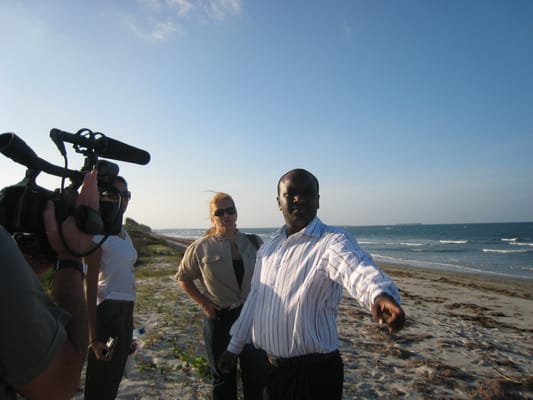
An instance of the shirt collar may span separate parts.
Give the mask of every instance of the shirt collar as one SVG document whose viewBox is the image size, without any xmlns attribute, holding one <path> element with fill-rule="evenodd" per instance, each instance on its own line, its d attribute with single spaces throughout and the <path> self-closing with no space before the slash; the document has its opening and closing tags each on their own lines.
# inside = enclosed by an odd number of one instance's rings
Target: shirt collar
<svg viewBox="0 0 533 400">
<path fill-rule="evenodd" d="M 230 239 L 219 234 L 214 234 L 213 237 L 220 241 L 223 241 L 228 240 Z M 237 227 L 235 230 L 235 238 L 237 238 L 239 234 L 239 230 Z"/>
<path fill-rule="evenodd" d="M 317 237 L 320 236 L 323 230 L 324 225 L 320 219 L 316 216 L 308 223 L 309 224 L 296 234 L 300 233 L 309 236 L 313 236 Z M 287 226 L 285 223 L 281 228 L 280 227 L 274 235 L 274 237 L 281 236 L 287 239 Z"/>
</svg>

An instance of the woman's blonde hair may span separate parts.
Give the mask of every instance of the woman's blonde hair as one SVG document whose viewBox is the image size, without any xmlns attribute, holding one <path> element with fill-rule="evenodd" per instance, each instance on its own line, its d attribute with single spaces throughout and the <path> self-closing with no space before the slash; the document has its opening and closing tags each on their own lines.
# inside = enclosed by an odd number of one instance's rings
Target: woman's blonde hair
<svg viewBox="0 0 533 400">
<path fill-rule="evenodd" d="M 214 212 L 216 211 L 216 204 L 218 201 L 225 200 L 230 200 L 234 208 L 235 207 L 235 203 L 233 199 L 229 194 L 222 192 L 216 192 L 209 202 L 209 214 L 210 218 L 214 216 Z M 216 232 L 216 229 L 214 225 L 208 229 L 204 234 L 204 236 L 208 237 L 210 236 L 214 236 Z"/>
</svg>

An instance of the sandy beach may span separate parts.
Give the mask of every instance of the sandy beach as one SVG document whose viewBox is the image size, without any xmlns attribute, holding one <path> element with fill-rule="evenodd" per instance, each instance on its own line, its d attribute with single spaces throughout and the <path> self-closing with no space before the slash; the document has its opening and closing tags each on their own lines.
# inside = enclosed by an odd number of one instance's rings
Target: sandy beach
<svg viewBox="0 0 533 400">
<path fill-rule="evenodd" d="M 346 296 L 341 304 L 338 321 L 341 353 L 345 364 L 344 399 L 533 399 L 533 281 L 487 277 L 389 265 L 381 265 L 394 279 L 400 289 L 407 320 L 405 329 L 396 334 L 390 334 L 376 323 L 353 299 Z M 135 311 L 136 325 L 147 330 L 140 340 L 141 348 L 135 358 L 135 366 L 128 379 L 123 379 L 117 399 L 173 399 L 190 400 L 210 398 L 210 384 L 206 374 L 205 350 L 201 336 L 202 316 L 198 306 L 188 298 L 173 278 L 181 253 L 189 241 L 158 236 L 164 245 L 159 244 L 155 253 L 137 269 L 138 300 Z"/>
</svg>

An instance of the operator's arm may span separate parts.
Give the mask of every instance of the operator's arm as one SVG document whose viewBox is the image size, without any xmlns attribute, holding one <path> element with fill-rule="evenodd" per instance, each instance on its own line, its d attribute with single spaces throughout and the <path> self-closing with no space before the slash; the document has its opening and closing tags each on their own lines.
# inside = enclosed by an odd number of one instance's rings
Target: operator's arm
<svg viewBox="0 0 533 400">
<path fill-rule="evenodd" d="M 89 342 L 94 352 L 97 359 L 102 360 L 107 360 L 106 355 L 109 353 L 106 353 L 107 347 L 105 343 L 99 340 L 97 336 L 96 321 L 97 295 L 97 287 L 102 255 L 102 249 L 98 248 L 96 251 L 85 258 L 88 267 L 86 279 L 86 295 L 88 316 L 89 332 Z"/>
<path fill-rule="evenodd" d="M 53 283 L 52 296 L 58 305 L 70 313 L 71 317 L 66 327 L 67 339 L 45 369 L 31 381 L 15 388 L 20 394 L 29 399 L 70 399 L 79 387 L 81 371 L 86 355 L 88 339 L 88 330 L 87 309 L 84 292 L 83 275 L 77 270 L 73 268 L 64 268 L 56 272 Z M 70 254 L 65 248 L 59 237 L 53 202 L 50 202 L 44 212 L 45 227 L 49 242 L 58 255 L 59 260 L 72 260 L 81 263 L 81 259 Z M 77 252 L 84 252 L 92 246 L 91 236 L 80 231 L 77 227 L 73 217 L 69 217 L 62 223 L 64 236 L 70 247 Z M 83 187 L 76 205 L 86 205 L 94 209 L 98 209 L 98 192 L 96 170 L 86 175 Z"/>
</svg>

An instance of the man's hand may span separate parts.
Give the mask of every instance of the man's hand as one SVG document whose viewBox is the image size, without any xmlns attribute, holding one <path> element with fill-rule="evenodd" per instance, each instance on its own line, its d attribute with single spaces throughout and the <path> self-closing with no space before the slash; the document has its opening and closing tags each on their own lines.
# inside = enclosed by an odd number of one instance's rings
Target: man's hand
<svg viewBox="0 0 533 400">
<path fill-rule="evenodd" d="M 221 355 L 218 361 L 217 365 L 220 371 L 224 374 L 228 374 L 235 368 L 237 360 L 238 354 L 233 353 L 226 350 Z"/>
<path fill-rule="evenodd" d="M 76 258 L 65 247 L 60 238 L 58 224 L 56 219 L 54 203 L 49 201 L 43 213 L 45 228 L 49 243 L 57 254 L 59 258 Z M 62 224 L 63 236 L 68 242 L 68 246 L 74 251 L 78 253 L 84 253 L 92 247 L 91 235 L 81 232 L 77 227 L 74 217 L 70 215 Z M 98 210 L 99 204 L 99 196 L 97 182 L 97 171 L 93 170 L 85 175 L 83 185 L 80 193 L 77 199 L 76 207 L 83 205 Z"/>
<path fill-rule="evenodd" d="M 402 329 L 405 323 L 405 313 L 392 297 L 384 293 L 376 297 L 372 309 L 372 313 L 375 320 L 382 324 L 386 324 L 390 332 L 394 333 Z"/>
</svg>

